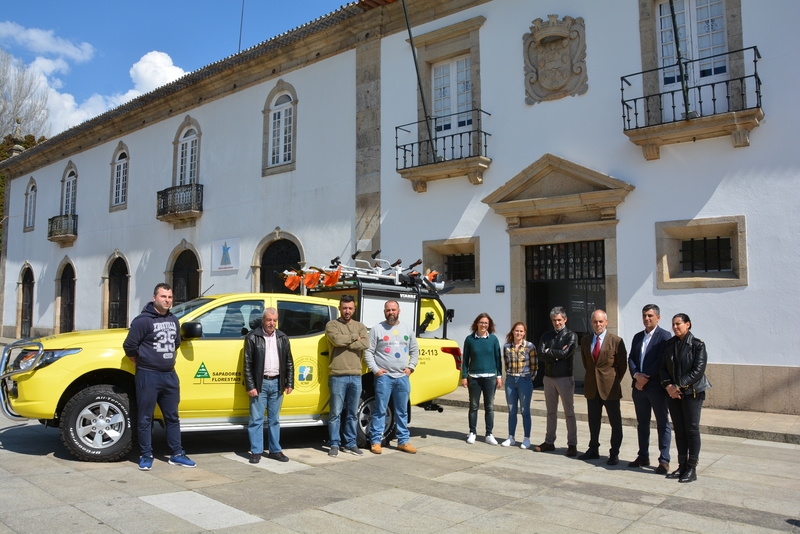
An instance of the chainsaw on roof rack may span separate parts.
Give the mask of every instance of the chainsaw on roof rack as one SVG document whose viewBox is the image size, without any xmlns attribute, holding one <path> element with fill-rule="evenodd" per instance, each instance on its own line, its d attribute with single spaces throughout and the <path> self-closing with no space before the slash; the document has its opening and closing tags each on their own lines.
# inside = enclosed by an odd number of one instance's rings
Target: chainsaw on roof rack
<svg viewBox="0 0 800 534">
<path fill-rule="evenodd" d="M 391 263 L 387 260 L 378 257 L 382 250 L 375 251 L 371 256 L 372 262 L 358 257 L 362 251 L 357 250 L 351 257 L 355 265 L 342 265 L 339 255 L 332 259 L 329 268 L 322 268 L 311 266 L 305 269 L 286 270 L 281 273 L 285 286 L 291 290 L 296 290 L 301 284 L 305 287 L 311 289 L 315 288 L 320 284 L 325 287 L 332 287 L 345 284 L 349 281 L 357 280 L 390 285 L 409 287 L 420 287 L 434 292 L 441 291 L 444 287 L 444 276 L 436 270 L 430 270 L 424 274 L 415 269 L 422 264 L 422 260 L 418 259 L 409 266 L 404 268 L 400 259 Z"/>
</svg>

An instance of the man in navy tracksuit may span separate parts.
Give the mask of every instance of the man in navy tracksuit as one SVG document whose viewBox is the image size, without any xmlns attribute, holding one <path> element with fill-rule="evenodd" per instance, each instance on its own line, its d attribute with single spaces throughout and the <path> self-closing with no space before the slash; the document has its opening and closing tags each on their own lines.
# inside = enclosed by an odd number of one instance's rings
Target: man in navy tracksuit
<svg viewBox="0 0 800 534">
<path fill-rule="evenodd" d="M 178 411 L 180 396 L 179 380 L 174 368 L 176 360 L 176 351 L 180 344 L 180 328 L 177 318 L 169 312 L 174 297 L 171 288 L 167 283 L 159 283 L 154 290 L 153 299 L 132 322 L 129 332 L 123 344 L 124 352 L 133 361 L 135 368 L 135 383 L 138 412 L 137 416 L 138 438 L 141 449 L 139 470 L 151 470 L 153 462 L 151 427 L 156 403 L 160 407 L 164 420 L 168 445 L 171 451 L 170 464 L 186 467 L 195 467 L 196 463 L 188 458 L 182 449 Z"/>
</svg>

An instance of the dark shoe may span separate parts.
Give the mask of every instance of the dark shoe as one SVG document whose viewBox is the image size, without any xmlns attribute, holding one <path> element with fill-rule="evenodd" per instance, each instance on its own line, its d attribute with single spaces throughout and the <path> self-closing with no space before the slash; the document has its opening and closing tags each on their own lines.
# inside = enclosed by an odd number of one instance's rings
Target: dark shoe
<svg viewBox="0 0 800 534">
<path fill-rule="evenodd" d="M 276 452 L 278 453 L 270 453 L 266 456 L 270 459 L 275 460 L 281 462 L 288 462 L 289 460 L 290 459 L 281 452 Z"/>
<path fill-rule="evenodd" d="M 665 476 L 670 479 L 679 479 L 686 472 L 688 465 L 688 455 L 679 455 L 679 465 L 678 469 L 671 473 Z"/>
<path fill-rule="evenodd" d="M 679 483 L 686 483 L 698 480 L 697 479 L 697 475 L 695 466 L 688 466 L 685 472 L 681 475 L 679 479 Z"/>
<path fill-rule="evenodd" d="M 666 478 L 671 479 L 679 479 L 685 474 L 687 470 L 687 466 L 684 464 L 679 464 L 679 465 L 678 469 L 669 474 L 666 475 Z"/>
<path fill-rule="evenodd" d="M 565 452 L 565 456 L 570 457 L 576 457 L 578 453 L 577 452 L 577 447 L 574 445 L 569 445 L 566 454 Z"/>
<path fill-rule="evenodd" d="M 554 444 L 549 444 L 545 442 L 533 448 L 537 452 L 545 452 L 554 451 L 555 449 Z"/>
<path fill-rule="evenodd" d="M 329 448 L 328 456 L 333 457 L 337 457 L 339 452 L 339 447 L 337 446 L 333 446 Z"/>
<path fill-rule="evenodd" d="M 250 453 L 249 463 L 252 464 L 257 464 L 259 463 L 261 458 L 261 454 L 256 454 Z"/>
<path fill-rule="evenodd" d="M 649 457 L 644 457 L 638 456 L 636 459 L 628 464 L 628 467 L 634 468 L 639 467 L 643 467 L 650 466 L 650 462 Z"/>
<path fill-rule="evenodd" d="M 656 474 L 660 475 L 664 475 L 668 473 L 669 469 L 669 463 L 665 462 L 659 462 L 659 464 L 655 471 Z"/>
<path fill-rule="evenodd" d="M 579 460 L 588 460 L 599 459 L 599 453 L 597 449 L 592 449 L 590 448 L 584 453 L 579 456 L 578 457 Z"/>
<path fill-rule="evenodd" d="M 351 447 L 345 447 L 343 450 L 357 456 L 362 456 L 365 454 L 356 446 L 358 445 L 355 445 Z"/>
<path fill-rule="evenodd" d="M 610 455 L 606 463 L 610 466 L 617 465 L 619 462 L 619 456 L 616 454 L 612 454 L 614 455 Z"/>
</svg>

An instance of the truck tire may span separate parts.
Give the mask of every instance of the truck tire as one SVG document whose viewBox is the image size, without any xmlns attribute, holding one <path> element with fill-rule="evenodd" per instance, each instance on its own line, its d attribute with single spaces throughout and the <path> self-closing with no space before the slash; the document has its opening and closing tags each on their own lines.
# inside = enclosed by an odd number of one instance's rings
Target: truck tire
<svg viewBox="0 0 800 534">
<path fill-rule="evenodd" d="M 119 461 L 126 456 L 132 447 L 132 427 L 129 395 L 122 387 L 108 385 L 97 385 L 81 390 L 69 400 L 62 411 L 59 425 L 62 442 L 72 455 L 84 461 L 103 462 Z"/>
<path fill-rule="evenodd" d="M 370 444 L 369 433 L 370 424 L 375 402 L 375 396 L 373 391 L 363 390 L 361 398 L 359 402 L 357 413 L 357 443 L 360 448 L 369 448 Z M 385 446 L 395 437 L 396 431 L 396 424 L 394 418 L 394 411 L 392 408 L 392 400 L 390 398 L 387 408 L 385 423 L 381 444 Z"/>
</svg>

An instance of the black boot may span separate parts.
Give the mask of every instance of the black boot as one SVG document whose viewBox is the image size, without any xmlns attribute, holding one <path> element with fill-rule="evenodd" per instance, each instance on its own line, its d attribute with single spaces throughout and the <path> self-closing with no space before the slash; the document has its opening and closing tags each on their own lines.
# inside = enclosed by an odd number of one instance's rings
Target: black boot
<svg viewBox="0 0 800 534">
<path fill-rule="evenodd" d="M 681 483 L 686 483 L 698 480 L 697 477 L 696 469 L 698 461 L 698 458 L 688 457 L 688 467 L 685 473 L 680 476 L 679 481 Z"/>
<path fill-rule="evenodd" d="M 680 479 L 684 475 L 687 470 L 687 455 L 679 455 L 679 465 L 678 469 L 671 473 L 666 475 L 666 479 Z"/>
</svg>

